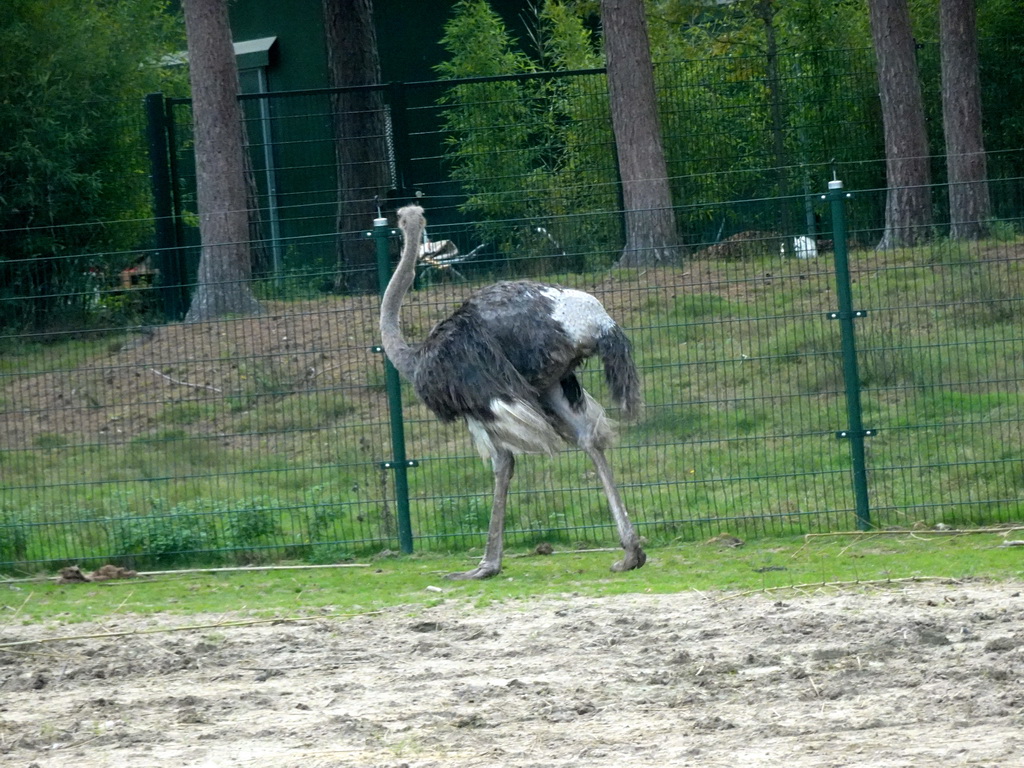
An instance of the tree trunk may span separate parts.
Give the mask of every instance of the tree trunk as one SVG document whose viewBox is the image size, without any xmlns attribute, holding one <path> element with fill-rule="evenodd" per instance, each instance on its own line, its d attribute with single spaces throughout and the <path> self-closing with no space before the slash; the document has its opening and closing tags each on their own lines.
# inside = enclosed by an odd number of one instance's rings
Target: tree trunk
<svg viewBox="0 0 1024 768">
<path fill-rule="evenodd" d="M 183 0 L 183 9 L 186 25 L 193 103 L 197 198 L 200 234 L 202 244 L 197 287 L 185 320 L 195 322 L 232 314 L 247 315 L 260 313 L 260 306 L 250 290 L 251 269 L 249 239 L 249 224 L 242 115 L 238 99 L 238 77 L 228 18 L 226 0 Z"/>
<path fill-rule="evenodd" d="M 372 240 L 362 236 L 362 232 L 370 228 L 377 215 L 375 196 L 382 200 L 391 184 L 389 158 L 386 136 L 386 117 L 382 89 L 352 89 L 353 86 L 379 85 L 381 78 L 371 0 L 323 0 L 329 69 L 332 87 L 346 89 L 333 98 L 338 183 L 337 243 L 337 271 L 333 287 L 339 291 L 374 291 L 377 287 L 375 246 Z"/>
<path fill-rule="evenodd" d="M 940 0 L 940 33 L 943 121 L 949 189 L 950 237 L 960 239 L 978 239 L 986 234 L 991 211 L 982 129 L 982 119 L 975 0 Z"/>
<path fill-rule="evenodd" d="M 766 73 L 766 83 L 769 100 L 776 184 L 775 193 L 778 199 L 776 207 L 778 232 L 787 238 L 793 232 L 790 211 L 789 188 L 787 175 L 789 166 L 785 144 L 785 126 L 782 103 L 783 99 L 779 63 L 778 47 L 774 17 L 777 12 L 774 0 L 759 0 L 754 9 L 755 13 L 762 21 L 765 33 Z"/>
<path fill-rule="evenodd" d="M 626 244 L 618 264 L 623 267 L 632 267 L 674 263 L 678 255 L 678 237 L 658 116 L 654 80 L 643 0 L 602 0 L 601 7 L 609 95 L 625 212 Z"/>
<path fill-rule="evenodd" d="M 907 0 L 869 0 L 870 21 L 876 58 L 886 151 L 887 195 L 884 233 L 878 245 L 879 249 L 912 245 L 926 239 L 930 233 L 931 213 L 930 174 L 926 125 Z"/>
</svg>

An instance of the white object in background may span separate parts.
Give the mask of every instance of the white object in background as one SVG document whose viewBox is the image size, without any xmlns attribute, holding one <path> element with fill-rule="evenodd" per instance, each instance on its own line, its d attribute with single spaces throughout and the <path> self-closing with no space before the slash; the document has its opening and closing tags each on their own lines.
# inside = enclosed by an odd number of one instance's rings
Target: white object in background
<svg viewBox="0 0 1024 768">
<path fill-rule="evenodd" d="M 816 258 L 818 255 L 816 242 L 813 238 L 806 236 L 798 236 L 793 238 L 793 253 L 797 259 L 809 259 Z M 784 242 L 780 247 L 781 256 L 786 256 L 786 247 Z"/>
</svg>

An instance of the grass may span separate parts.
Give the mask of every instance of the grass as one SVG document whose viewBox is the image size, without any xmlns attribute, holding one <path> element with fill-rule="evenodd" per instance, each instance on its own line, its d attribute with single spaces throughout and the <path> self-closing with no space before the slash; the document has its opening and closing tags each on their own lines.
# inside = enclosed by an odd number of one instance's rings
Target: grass
<svg viewBox="0 0 1024 768">
<path fill-rule="evenodd" d="M 288 365 L 300 348 L 238 362 L 231 388 L 176 390 L 180 398 L 157 407 L 142 432 L 124 440 L 62 433 L 56 417 L 24 444 L 0 452 L 0 571 L 115 559 L 135 565 L 252 563 L 288 558 L 319 562 L 395 548 L 394 473 L 379 466 L 390 455 L 380 360 L 376 355 L 334 389 Z M 853 527 L 849 443 L 834 436 L 848 425 L 838 324 L 825 316 L 836 304 L 830 262 L 766 259 L 701 263 L 657 271 L 618 271 L 602 276 L 559 276 L 589 288 L 604 280 L 615 287 L 600 295 L 629 330 L 644 377 L 647 412 L 638 424 L 624 427 L 612 459 L 623 493 L 645 536 L 656 545 L 703 540 L 726 529 L 745 537 L 776 536 Z M 887 253 L 854 252 L 854 305 L 869 312 L 856 325 L 864 425 L 879 432 L 866 443 L 873 520 L 879 527 L 1008 522 L 1024 518 L 1024 411 L 1023 342 L 1017 318 L 1024 289 L 1024 244 L 1019 239 L 962 246 L 954 243 Z M 481 545 L 492 481 L 460 425 L 440 425 L 404 386 L 407 455 L 420 463 L 409 472 L 411 514 L 418 550 L 446 551 Z M 567 546 L 614 543 L 615 536 L 592 468 L 579 453 L 565 452 L 554 459 L 527 457 L 518 463 L 508 519 L 509 543 L 526 548 L 546 539 Z M 16 385 L 19 359 L 33 376 L 45 371 L 75 382 L 74 365 L 93 357 L 113 366 L 106 345 L 91 340 L 20 349 L 1 371 Z M 451 301 L 442 284 L 413 296 L 429 312 L 408 312 L 410 324 L 428 328 Z M 275 523 L 251 529 L 243 542 L 221 516 L 247 508 L 272 509 Z M 110 410 L 113 426 L 136 419 L 128 406 L 88 405 L 90 415 Z M 583 372 L 586 385 L 605 401 L 600 365 Z M 325 325 L 318 372 L 333 371 Z M 238 360 L 232 346 L 225 361 L 212 354 L 209 366 Z M 182 364 L 174 378 L 199 376 Z M 159 551 L 146 550 L 156 538 L 167 544 Z M 132 549 L 118 548 L 132 530 Z M 373 339 L 345 342 L 369 348 Z M 182 530 L 180 540 L 161 531 Z"/>
<path fill-rule="evenodd" d="M 649 550 L 648 564 L 641 570 L 625 574 L 610 574 L 608 567 L 616 552 L 568 552 L 547 557 L 507 552 L 503 574 L 484 582 L 450 582 L 442 578 L 446 572 L 470 568 L 474 561 L 465 556 L 425 555 L 376 559 L 361 568 L 259 571 L 240 573 L 197 573 L 92 584 L 57 585 L 52 582 L 24 582 L 0 584 L 0 625 L 51 620 L 69 623 L 110 618 L 118 614 L 181 616 L 211 614 L 227 619 L 360 613 L 400 606 L 410 610 L 444 601 L 460 601 L 480 608 L 492 602 L 569 595 L 599 596 L 638 593 L 672 593 L 697 589 L 719 599 L 741 591 L 781 590 L 779 598 L 814 589 L 823 584 L 929 578 L 1006 580 L 1024 578 L 1020 548 L 998 548 L 1004 539 L 998 534 L 981 533 L 973 535 L 844 536 L 821 538 L 795 537 L 750 541 L 738 549 L 712 543 L 687 543 Z"/>
<path fill-rule="evenodd" d="M 33 343 L 5 337 L 0 342 L 0 375 L 16 373 L 21 374 L 33 374 L 66 370 L 93 356 L 108 353 L 110 344 L 109 339 L 95 338 L 64 339 L 52 342 Z"/>
</svg>

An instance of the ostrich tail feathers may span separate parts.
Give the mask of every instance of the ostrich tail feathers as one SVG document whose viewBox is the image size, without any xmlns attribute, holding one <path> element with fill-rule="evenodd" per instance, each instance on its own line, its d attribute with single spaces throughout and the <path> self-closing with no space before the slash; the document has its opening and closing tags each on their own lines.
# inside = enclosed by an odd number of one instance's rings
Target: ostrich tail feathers
<svg viewBox="0 0 1024 768">
<path fill-rule="evenodd" d="M 614 401 L 623 411 L 624 416 L 629 419 L 637 419 L 643 405 L 639 373 L 632 356 L 632 346 L 628 338 L 621 328 L 615 325 L 603 333 L 597 340 L 597 351 L 603 363 L 606 381 Z"/>
</svg>

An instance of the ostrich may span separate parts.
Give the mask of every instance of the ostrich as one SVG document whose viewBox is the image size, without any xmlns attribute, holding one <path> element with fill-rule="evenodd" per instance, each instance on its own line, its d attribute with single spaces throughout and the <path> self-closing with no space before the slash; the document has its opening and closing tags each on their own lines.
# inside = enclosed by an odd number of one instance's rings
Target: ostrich
<svg viewBox="0 0 1024 768">
<path fill-rule="evenodd" d="M 583 389 L 574 371 L 590 356 L 600 356 L 611 395 L 628 417 L 636 415 L 641 405 L 640 382 L 628 338 L 595 297 L 581 291 L 527 281 L 501 282 L 477 290 L 450 316 L 435 326 L 423 342 L 411 344 L 404 339 L 400 325 L 400 306 L 413 281 L 425 221 L 422 207 L 411 205 L 398 210 L 398 221 L 403 237 L 402 256 L 381 301 L 380 327 L 383 349 L 401 375 L 413 384 L 419 398 L 445 423 L 464 418 L 479 454 L 492 464 L 494 475 L 493 505 L 484 555 L 476 569 L 447 576 L 452 579 L 485 579 L 501 571 L 506 500 L 517 453 L 553 453 L 567 442 L 580 448 L 592 459 L 611 508 L 625 556 L 611 567 L 622 572 L 643 566 L 646 558 L 616 486 L 605 453 L 613 438 L 613 428 L 602 407 Z"/>
</svg>

